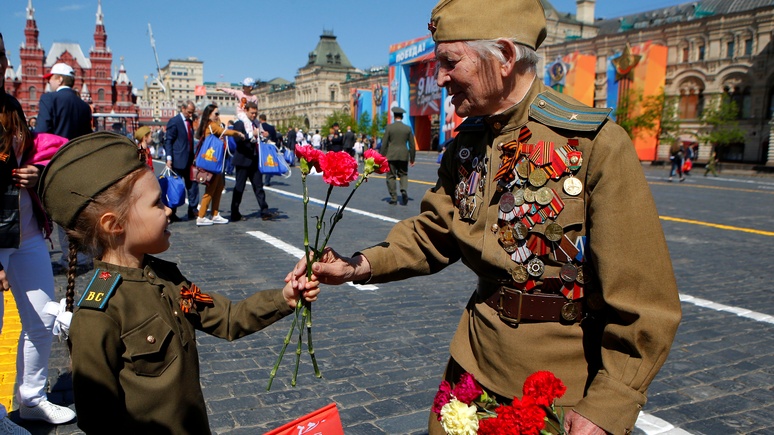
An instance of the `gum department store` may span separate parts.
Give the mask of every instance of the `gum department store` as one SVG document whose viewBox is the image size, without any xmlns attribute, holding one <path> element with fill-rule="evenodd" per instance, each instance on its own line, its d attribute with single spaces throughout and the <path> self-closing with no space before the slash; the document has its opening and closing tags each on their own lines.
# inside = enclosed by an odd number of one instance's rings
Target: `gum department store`
<svg viewBox="0 0 774 435">
<path fill-rule="evenodd" d="M 548 22 L 548 37 L 539 52 L 543 60 L 538 69 L 542 73 L 546 62 L 572 52 L 596 55 L 594 106 L 605 107 L 607 100 L 607 64 L 610 58 L 621 52 L 627 44 L 651 43 L 667 47 L 665 93 L 674 102 L 680 125 L 680 140 L 689 144 L 697 142 L 702 129 L 700 118 L 703 108 L 716 102 L 721 95 L 727 94 L 739 107 L 738 125 L 745 132 L 745 141 L 728 147 L 722 156 L 724 160 L 774 166 L 774 147 L 768 146 L 774 135 L 774 68 L 772 40 L 774 29 L 774 0 L 701 0 L 620 17 L 601 19 L 595 18 L 595 0 L 577 0 L 577 9 L 571 13 L 557 11 L 548 0 L 542 0 Z M 201 104 L 211 101 L 218 103 L 224 111 L 233 110 L 236 101 L 215 88 L 240 84 L 203 82 L 203 63 L 193 58 L 172 60 L 160 71 L 169 93 L 162 93 L 158 79 L 145 77 L 144 89 L 135 89 L 122 65 L 112 76 L 112 53 L 106 44 L 107 36 L 99 4 L 93 47 L 87 59 L 77 44 L 54 43 L 46 55 L 37 40 L 38 34 L 32 4 L 29 0 L 24 42 L 19 49 L 20 64 L 5 71 L 6 91 L 21 101 L 28 116 L 35 116 L 39 97 L 47 89 L 42 77 L 55 62 L 66 62 L 75 68 L 77 77 L 75 89 L 103 115 L 118 114 L 134 119 L 128 129 L 138 124 L 163 124 L 176 113 L 176 104 L 189 98 Z M 331 31 L 324 31 L 305 65 L 299 68 L 293 81 L 278 78 L 258 84 L 254 92 L 259 98 L 259 108 L 276 124 L 282 126 L 292 118 L 304 119 L 304 130 L 320 128 L 326 117 L 335 110 L 350 111 L 352 90 L 390 85 L 386 68 L 358 69 L 351 64 Z M 700 144 L 699 161 L 706 160 L 710 148 Z M 418 143 L 419 149 L 429 149 L 429 143 Z M 432 128 L 438 129 L 437 116 L 432 119 Z M 661 145 L 657 159 L 666 158 Z"/>
</svg>

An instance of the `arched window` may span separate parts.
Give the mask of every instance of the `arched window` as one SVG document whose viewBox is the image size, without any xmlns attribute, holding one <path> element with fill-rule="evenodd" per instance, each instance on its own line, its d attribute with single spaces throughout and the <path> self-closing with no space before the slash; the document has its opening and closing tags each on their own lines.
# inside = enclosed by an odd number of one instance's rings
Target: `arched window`
<svg viewBox="0 0 774 435">
<path fill-rule="evenodd" d="M 104 101 L 105 99 L 105 93 L 104 89 L 99 89 L 98 92 L 98 101 Z"/>
<path fill-rule="evenodd" d="M 679 119 L 696 119 L 700 118 L 703 110 L 704 102 L 704 88 L 703 84 L 699 79 L 693 78 L 688 78 L 679 86 L 680 96 L 678 104 L 678 115 Z"/>
<path fill-rule="evenodd" d="M 38 99 L 37 95 L 37 91 L 35 87 L 34 86 L 30 86 L 32 87 L 29 87 L 29 99 L 32 100 L 36 100 Z"/>
</svg>

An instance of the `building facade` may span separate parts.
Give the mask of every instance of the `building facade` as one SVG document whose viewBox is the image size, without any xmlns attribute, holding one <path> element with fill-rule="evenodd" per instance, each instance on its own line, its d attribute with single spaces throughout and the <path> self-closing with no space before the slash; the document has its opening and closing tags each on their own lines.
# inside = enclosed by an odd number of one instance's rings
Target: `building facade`
<svg viewBox="0 0 774 435">
<path fill-rule="evenodd" d="M 43 77 L 55 63 L 65 63 L 72 67 L 76 75 L 73 89 L 80 93 L 81 98 L 90 104 L 95 115 L 95 128 L 111 128 L 114 123 L 123 123 L 130 132 L 136 123 L 137 113 L 133 85 L 122 63 L 116 75 L 111 74 L 113 55 L 107 44 L 107 35 L 100 1 L 97 8 L 93 46 L 86 57 L 78 44 L 73 43 L 55 42 L 46 54 L 39 41 L 39 32 L 34 14 L 33 0 L 29 0 L 26 12 L 25 39 L 19 49 L 20 64 L 15 70 L 10 59 L 8 68 L 5 72 L 5 91 L 19 100 L 28 118 L 37 116 L 39 99 L 42 93 L 52 91 Z"/>
<path fill-rule="evenodd" d="M 774 102 L 774 84 L 772 34 L 774 30 L 774 0 L 702 0 L 616 18 L 592 21 L 596 31 L 594 36 L 580 38 L 568 37 L 563 41 L 556 39 L 540 48 L 542 57 L 548 60 L 573 52 L 596 56 L 596 76 L 594 94 L 594 106 L 607 107 L 608 82 L 607 78 L 608 64 L 613 57 L 622 52 L 627 44 L 656 44 L 667 48 L 665 79 L 663 88 L 669 104 L 673 104 L 679 126 L 679 140 L 687 144 L 701 144 L 699 160 L 704 160 L 709 156 L 710 146 L 700 143 L 708 128 L 701 123 L 701 116 L 705 108 L 717 105 L 723 96 L 735 101 L 739 110 L 738 125 L 745 134 L 744 141 L 723 148 L 720 152 L 721 160 L 751 163 L 771 163 L 769 140 Z M 658 155 L 659 160 L 668 158 L 666 146 L 660 145 Z M 585 0 L 578 2 L 580 11 L 581 3 L 590 3 Z"/>
</svg>

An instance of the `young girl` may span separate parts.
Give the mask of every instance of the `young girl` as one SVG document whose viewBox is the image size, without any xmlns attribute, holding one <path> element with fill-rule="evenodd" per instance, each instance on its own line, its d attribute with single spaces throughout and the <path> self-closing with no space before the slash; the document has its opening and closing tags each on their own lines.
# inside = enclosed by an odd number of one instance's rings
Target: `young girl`
<svg viewBox="0 0 774 435">
<path fill-rule="evenodd" d="M 75 139 L 57 153 L 41 175 L 40 192 L 46 208 L 53 220 L 66 228 L 71 241 L 70 258 L 74 260 L 77 248 L 95 253 L 95 272 L 78 302 L 70 330 L 74 395 L 79 427 L 87 433 L 210 433 L 208 419 L 199 380 L 199 366 L 195 333 L 196 329 L 229 340 L 237 339 L 261 329 L 289 314 L 302 294 L 307 301 L 314 301 L 319 293 L 318 282 L 303 283 L 295 288 L 289 283 L 281 290 L 260 291 L 241 302 L 233 303 L 221 295 L 203 293 L 179 271 L 176 265 L 152 256 L 169 248 L 168 212 L 161 202 L 159 185 L 153 173 L 138 156 L 137 147 L 126 138 L 110 133 L 98 132 Z M 66 298 L 70 307 L 74 301 L 74 270 L 70 270 Z"/>
</svg>

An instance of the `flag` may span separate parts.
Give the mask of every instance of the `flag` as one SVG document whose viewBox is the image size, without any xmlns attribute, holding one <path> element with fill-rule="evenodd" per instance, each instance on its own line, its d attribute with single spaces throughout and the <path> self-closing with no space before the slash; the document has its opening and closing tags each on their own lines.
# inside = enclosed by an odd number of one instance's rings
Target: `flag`
<svg viewBox="0 0 774 435">
<path fill-rule="evenodd" d="M 308 434 L 331 435 L 344 435 L 343 429 L 340 417 L 335 402 L 273 430 L 266 433 L 263 435 L 291 435 Z"/>
</svg>

